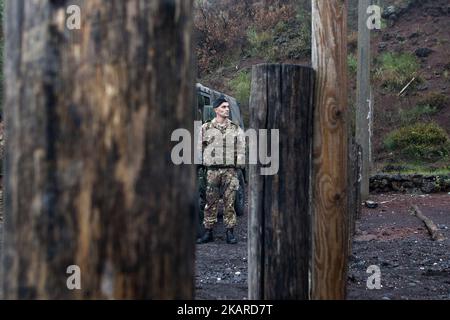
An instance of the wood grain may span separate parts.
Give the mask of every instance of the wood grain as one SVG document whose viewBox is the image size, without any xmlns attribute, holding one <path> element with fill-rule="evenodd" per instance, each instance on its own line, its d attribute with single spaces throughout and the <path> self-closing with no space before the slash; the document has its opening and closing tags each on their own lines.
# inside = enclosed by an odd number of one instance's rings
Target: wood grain
<svg viewBox="0 0 450 320">
<path fill-rule="evenodd" d="M 271 176 L 261 176 L 260 166 L 252 166 L 250 173 L 249 258 L 249 299 L 309 299 L 309 272 L 311 251 L 310 216 L 310 191 L 312 136 L 312 111 L 314 76 L 311 68 L 295 65 L 268 64 L 254 67 L 250 105 L 250 128 L 255 129 L 279 129 L 279 172 Z"/>
<path fill-rule="evenodd" d="M 347 98 L 347 1 L 331 0 L 332 1 L 312 0 L 312 36 L 312 61 L 313 67 L 316 72 L 316 87 L 314 119 L 313 176 L 313 238 L 312 299 L 344 299 L 346 295 L 346 279 L 348 240 L 347 201 L 347 185 L 348 181 L 347 172 L 348 143 L 347 134 L 348 109 Z"/>
</svg>

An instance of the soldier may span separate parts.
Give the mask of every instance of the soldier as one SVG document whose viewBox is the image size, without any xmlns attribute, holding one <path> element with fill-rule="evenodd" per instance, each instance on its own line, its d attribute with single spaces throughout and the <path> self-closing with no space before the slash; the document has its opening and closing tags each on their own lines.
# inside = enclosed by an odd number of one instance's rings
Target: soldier
<svg viewBox="0 0 450 320">
<path fill-rule="evenodd" d="M 226 240 L 228 244 L 236 244 L 237 240 L 234 234 L 234 228 L 236 225 L 236 213 L 234 209 L 235 195 L 239 187 L 239 183 L 237 169 L 243 167 L 245 160 L 245 140 L 243 132 L 241 128 L 230 120 L 230 104 L 223 95 L 212 103 L 216 116 L 212 121 L 206 123 L 202 126 L 201 139 L 202 144 L 203 164 L 207 170 L 206 204 L 204 210 L 204 216 L 203 223 L 205 228 L 205 232 L 203 236 L 197 240 L 198 245 L 214 241 L 213 234 L 213 227 L 217 222 L 218 206 L 222 190 L 223 191 L 224 213 L 224 223 L 226 227 Z"/>
</svg>

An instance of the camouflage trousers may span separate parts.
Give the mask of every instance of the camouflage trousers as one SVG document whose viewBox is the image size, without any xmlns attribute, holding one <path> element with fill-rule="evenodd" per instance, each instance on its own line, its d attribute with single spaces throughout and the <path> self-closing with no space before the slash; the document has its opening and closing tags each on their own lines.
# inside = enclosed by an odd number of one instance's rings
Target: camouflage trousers
<svg viewBox="0 0 450 320">
<path fill-rule="evenodd" d="M 239 182 L 237 172 L 237 170 L 233 168 L 227 168 L 225 169 L 208 169 L 207 174 L 206 203 L 204 213 L 204 225 L 206 229 L 212 229 L 217 222 L 218 210 L 218 206 L 222 192 L 223 192 L 224 214 L 224 223 L 227 228 L 233 228 L 236 224 L 236 213 L 234 207 L 235 197 L 236 191 L 239 187 Z"/>
</svg>

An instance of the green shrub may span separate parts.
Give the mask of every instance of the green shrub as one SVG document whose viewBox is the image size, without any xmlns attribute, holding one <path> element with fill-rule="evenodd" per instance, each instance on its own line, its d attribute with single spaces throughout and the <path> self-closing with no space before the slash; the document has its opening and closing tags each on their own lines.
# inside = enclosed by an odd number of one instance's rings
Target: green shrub
<svg viewBox="0 0 450 320">
<path fill-rule="evenodd" d="M 280 23 L 279 21 L 275 27 L 275 33 L 282 33 L 287 32 L 289 31 L 289 27 L 286 22 L 282 21 L 280 21 Z"/>
<path fill-rule="evenodd" d="M 418 101 L 417 105 L 411 109 L 399 111 L 400 118 L 403 124 L 412 124 L 424 119 L 430 120 L 431 116 L 435 115 L 449 104 L 450 99 L 446 96 L 440 93 L 435 92 L 431 92 Z"/>
<path fill-rule="evenodd" d="M 298 6 L 297 11 L 296 20 L 299 25 L 298 28 L 299 31 L 295 39 L 294 45 L 294 49 L 301 53 L 302 55 L 307 56 L 311 56 L 311 44 L 312 40 L 311 35 L 311 26 L 312 28 L 311 19 L 311 14 L 307 11 Z"/>
<path fill-rule="evenodd" d="M 269 62 L 281 62 L 287 59 L 299 59 L 309 57 L 311 50 L 311 25 L 310 14 L 299 7 L 296 11 L 296 15 L 279 21 L 270 28 L 263 29 L 257 25 L 252 26 L 247 29 L 247 43 L 245 52 L 250 56 L 262 58 Z"/>
<path fill-rule="evenodd" d="M 401 156 L 406 157 L 410 160 L 438 160 L 449 156 L 450 152 L 450 141 L 446 131 L 434 123 L 422 123 L 409 126 L 403 127 L 390 133 L 386 138 L 384 142 L 386 149 L 395 153 Z"/>
<path fill-rule="evenodd" d="M 349 54 L 347 59 L 348 61 L 348 69 L 351 74 L 356 74 L 357 72 L 358 63 L 357 59 L 354 54 Z"/>
<path fill-rule="evenodd" d="M 439 175 L 450 175 L 450 165 L 444 165 L 437 163 L 432 164 L 420 162 L 415 163 L 407 162 L 392 162 L 392 163 L 381 165 L 381 172 L 391 173 L 408 174 L 421 174 L 426 175 L 430 174 Z"/>
<path fill-rule="evenodd" d="M 251 56 L 265 58 L 271 60 L 274 56 L 274 52 L 273 37 L 272 32 L 268 31 L 264 31 L 258 32 L 252 27 L 247 32 L 247 37 L 250 47 L 250 52 Z"/>
<path fill-rule="evenodd" d="M 415 123 L 422 119 L 426 117 L 430 118 L 431 116 L 436 114 L 438 111 L 438 109 L 429 105 L 418 105 L 414 107 L 414 108 L 406 110 L 400 110 L 400 118 L 403 124 L 410 124 Z"/>
<path fill-rule="evenodd" d="M 415 77 L 420 66 L 418 60 L 413 54 L 407 53 L 396 54 L 394 53 L 384 53 L 378 60 L 378 67 L 375 73 L 375 77 L 382 82 L 383 87 L 391 91 L 400 90 L 411 80 Z"/>
<path fill-rule="evenodd" d="M 242 71 L 238 73 L 238 74 L 231 82 L 230 84 L 232 88 L 234 97 L 244 106 L 248 106 L 251 88 L 251 74 L 247 71 Z"/>
<path fill-rule="evenodd" d="M 434 109 L 437 111 L 439 111 L 443 109 L 449 104 L 450 100 L 446 95 L 436 92 L 432 92 L 430 93 L 429 93 L 425 96 L 418 102 L 418 106 L 425 107 L 429 107 Z"/>
</svg>

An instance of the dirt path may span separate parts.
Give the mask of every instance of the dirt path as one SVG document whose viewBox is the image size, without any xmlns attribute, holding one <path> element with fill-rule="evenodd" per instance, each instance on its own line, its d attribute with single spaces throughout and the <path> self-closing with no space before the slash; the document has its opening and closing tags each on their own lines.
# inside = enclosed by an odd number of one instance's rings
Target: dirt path
<svg viewBox="0 0 450 320">
<path fill-rule="evenodd" d="M 450 195 L 445 194 L 421 196 L 417 195 L 375 195 L 371 198 L 381 205 L 376 209 L 363 209 L 362 218 L 358 224 L 358 231 L 353 246 L 353 253 L 349 259 L 348 288 L 348 299 L 450 299 Z M 215 243 L 197 246 L 196 299 L 245 299 L 247 295 L 247 215 L 239 220 L 238 234 L 240 241 L 237 246 L 228 246 L 224 240 L 224 231 L 221 225 L 216 233 L 217 239 Z M 431 240 L 426 229 L 420 220 L 409 213 L 410 204 L 415 204 L 440 227 L 447 240 L 439 243 Z M 381 270 L 381 290 L 368 290 L 366 284 L 368 276 L 366 269 L 372 265 L 378 265 Z"/>
</svg>

